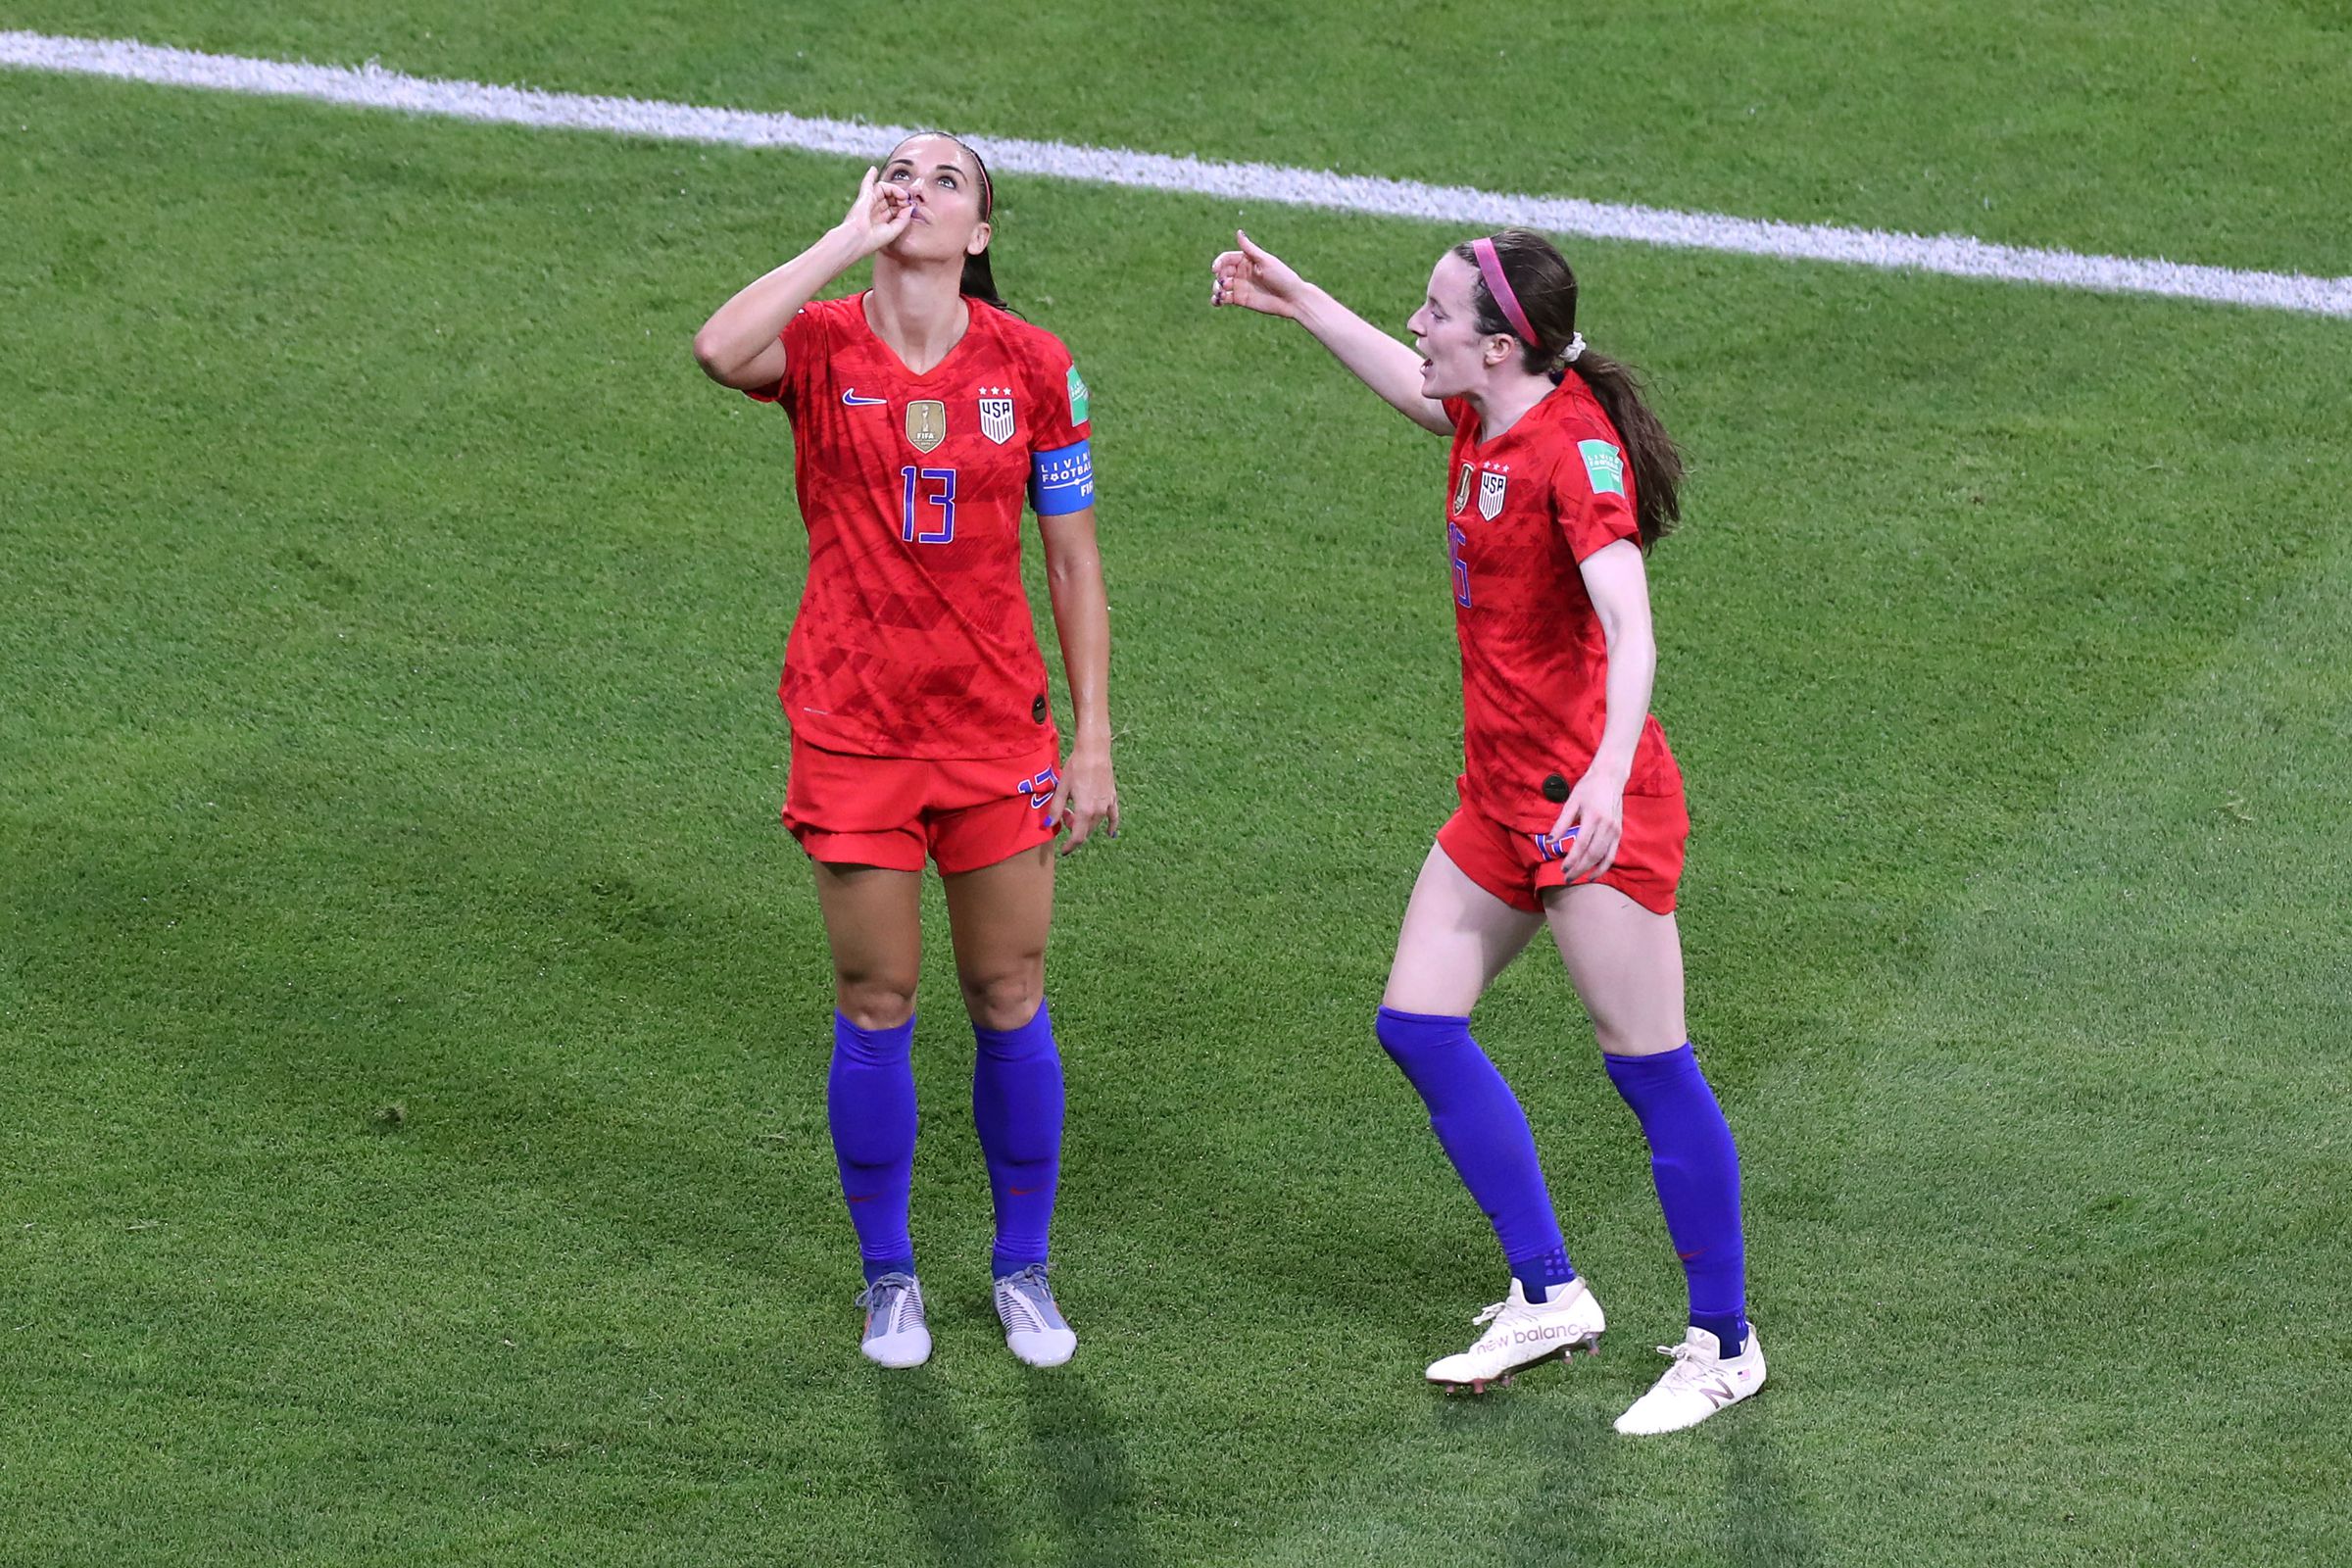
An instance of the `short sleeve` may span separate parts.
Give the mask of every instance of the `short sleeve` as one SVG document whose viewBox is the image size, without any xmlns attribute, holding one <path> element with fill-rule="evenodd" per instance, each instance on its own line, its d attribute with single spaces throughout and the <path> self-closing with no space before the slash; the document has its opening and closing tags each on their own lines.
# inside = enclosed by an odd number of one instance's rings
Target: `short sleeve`
<svg viewBox="0 0 2352 1568">
<path fill-rule="evenodd" d="M 1042 333 L 1030 351 L 1030 419 L 1029 448 L 1032 454 L 1057 452 L 1091 439 L 1089 392 L 1066 348 L 1056 339 Z"/>
<path fill-rule="evenodd" d="M 806 402 L 804 392 L 830 351 L 824 312 L 806 305 L 787 321 L 779 336 L 787 357 L 785 375 L 774 386 L 762 389 L 747 389 L 746 395 L 759 402 L 784 404 L 787 414 L 793 414 Z"/>
<path fill-rule="evenodd" d="M 1560 457 L 1553 475 L 1553 502 L 1557 522 L 1575 560 L 1580 563 L 1619 539 L 1639 539 L 1639 530 L 1625 452 L 1616 441 L 1596 435 L 1575 440 Z"/>
</svg>

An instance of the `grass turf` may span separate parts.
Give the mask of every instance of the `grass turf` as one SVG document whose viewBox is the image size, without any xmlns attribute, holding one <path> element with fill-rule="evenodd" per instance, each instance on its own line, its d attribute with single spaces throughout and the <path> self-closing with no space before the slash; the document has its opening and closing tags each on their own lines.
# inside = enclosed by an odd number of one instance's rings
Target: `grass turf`
<svg viewBox="0 0 2352 1568">
<path fill-rule="evenodd" d="M 943 964 L 925 982 L 917 1218 L 943 1347 L 930 1370 L 885 1379 L 852 1358 L 849 1261 L 817 1102 L 826 985 L 806 875 L 773 819 L 783 749 L 769 689 L 800 564 L 776 417 L 702 384 L 683 346 L 708 305 L 838 206 L 839 163 L 536 136 L 14 75 L 0 181 L 0 288 L 21 330 L 0 346 L 0 1040 L 19 1068 L 0 1140 L 8 1287 L 0 1559 L 402 1561 L 1451 1561 L 1530 1547 L 1599 1561 L 2310 1560 L 2343 1539 L 2343 1416 L 2308 1392 L 2312 1330 L 2345 1293 L 2340 1117 L 2347 676 L 2339 328 L 2328 323 L 1612 248 L 1579 250 L 1602 342 L 1648 367 L 1696 462 L 1690 529 L 1657 557 L 1663 713 L 1692 779 L 1699 833 L 1686 893 L 1695 1029 L 1744 1143 L 1771 1393 L 1685 1441 L 1629 1446 L 1606 1433 L 1680 1304 L 1631 1123 L 1598 1075 L 1555 965 L 1515 969 L 1480 1020 L 1534 1114 L 1576 1250 L 1620 1326 L 1603 1360 L 1501 1401 L 1434 1403 L 1412 1376 L 1494 1287 L 1492 1250 L 1367 1029 L 1409 871 L 1446 807 L 1454 698 L 1434 504 L 1440 453 L 1271 323 L 1204 315 L 1198 277 L 1231 214 L 1211 204 L 1030 186 L 1001 276 L 1074 347 L 1098 396 L 1129 833 L 1070 865 L 1054 966 L 1073 1104 L 1062 1282 L 1087 1344 L 1070 1377 L 1029 1377 L 1000 1351 L 982 1289 L 987 1199 L 961 1103 L 967 1048 Z M 1260 234 L 1372 313 L 1400 317 L 1443 234 L 1407 225 L 1287 216 Z"/>
<path fill-rule="evenodd" d="M 0 25 L 348 65 L 371 58 L 412 73 L 1088 142 L 1797 220 L 1968 234 L 2016 243 L 2322 273 L 2352 273 L 2352 252 L 2330 170 L 2352 167 L 2352 14 L 2340 0 L 2169 0 L 2052 8 L 2024 0 L 1799 3 L 1524 7 L 1484 0 L 1212 0 L 1183 7 L 1087 4 L 953 14 L 900 0 L 842 6 L 804 0 L 715 0 L 647 9 L 588 0 L 554 6 L 519 0 L 318 0 L 262 7 L 212 0 L 10 0 Z"/>
</svg>

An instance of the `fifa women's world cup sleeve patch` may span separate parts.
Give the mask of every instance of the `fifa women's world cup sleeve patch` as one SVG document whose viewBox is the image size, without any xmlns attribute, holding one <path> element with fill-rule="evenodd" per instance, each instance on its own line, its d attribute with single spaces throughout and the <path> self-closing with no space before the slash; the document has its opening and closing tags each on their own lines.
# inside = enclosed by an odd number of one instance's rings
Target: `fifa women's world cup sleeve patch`
<svg viewBox="0 0 2352 1568">
<path fill-rule="evenodd" d="M 1639 537 L 1638 521 L 1632 500 L 1624 451 L 1615 442 L 1593 438 L 1577 441 L 1573 450 L 1562 454 L 1554 471 L 1553 497 L 1558 524 L 1579 564 L 1614 541 Z"/>
<path fill-rule="evenodd" d="M 1094 480 L 1089 442 L 1082 440 L 1060 449 L 1033 453 L 1029 496 L 1033 510 L 1041 517 L 1064 514 L 1086 509 L 1094 504 Z"/>
<path fill-rule="evenodd" d="M 1049 334 L 1040 331 L 1023 345 L 1028 423 L 1027 441 L 1032 454 L 1059 451 L 1089 439 L 1090 394 L 1066 348 Z"/>
<path fill-rule="evenodd" d="M 1595 495 L 1607 494 L 1624 495 L 1624 454 L 1616 445 L 1605 440 L 1587 439 L 1578 442 L 1578 450 L 1592 489 Z"/>
</svg>

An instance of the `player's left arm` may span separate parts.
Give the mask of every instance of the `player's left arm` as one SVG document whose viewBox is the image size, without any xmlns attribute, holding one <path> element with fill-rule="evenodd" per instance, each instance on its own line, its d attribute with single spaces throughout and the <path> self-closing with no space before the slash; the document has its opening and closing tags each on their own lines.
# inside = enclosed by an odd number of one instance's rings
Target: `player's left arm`
<svg viewBox="0 0 2352 1568">
<path fill-rule="evenodd" d="M 1635 540 L 1621 538 L 1591 554 L 1580 564 L 1580 574 L 1602 628 L 1606 644 L 1605 715 L 1603 734 L 1592 764 L 1571 793 L 1552 830 L 1556 838 L 1573 826 L 1577 830 L 1564 871 L 1570 884 L 1605 872 L 1614 861 L 1623 829 L 1623 797 L 1649 708 L 1656 666 L 1656 653 L 1643 556 Z"/>
<path fill-rule="evenodd" d="M 1039 516 L 1053 612 L 1068 682 L 1075 728 L 1068 756 L 1048 812 L 1052 822 L 1069 821 L 1060 854 L 1080 849 L 1099 825 L 1115 839 L 1121 819 L 1111 758 L 1111 734 L 1107 695 L 1110 638 L 1107 600 L 1097 537 L 1095 510 L 1091 504 L 1072 510 Z"/>
</svg>

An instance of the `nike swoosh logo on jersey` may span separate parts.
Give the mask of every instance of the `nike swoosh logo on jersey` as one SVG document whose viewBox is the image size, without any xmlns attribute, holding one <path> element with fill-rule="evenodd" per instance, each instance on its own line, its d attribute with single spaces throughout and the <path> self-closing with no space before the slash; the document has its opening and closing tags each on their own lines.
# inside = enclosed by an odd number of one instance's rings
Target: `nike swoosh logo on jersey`
<svg viewBox="0 0 2352 1568">
<path fill-rule="evenodd" d="M 884 397 L 859 397 L 853 388 L 845 388 L 842 399 L 845 406 L 876 406 L 886 404 L 888 400 Z"/>
</svg>

